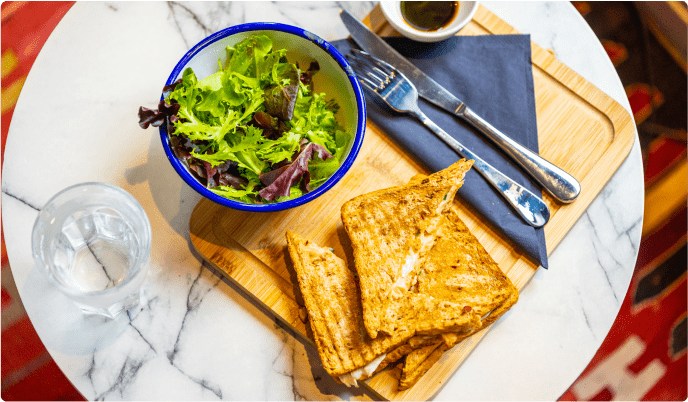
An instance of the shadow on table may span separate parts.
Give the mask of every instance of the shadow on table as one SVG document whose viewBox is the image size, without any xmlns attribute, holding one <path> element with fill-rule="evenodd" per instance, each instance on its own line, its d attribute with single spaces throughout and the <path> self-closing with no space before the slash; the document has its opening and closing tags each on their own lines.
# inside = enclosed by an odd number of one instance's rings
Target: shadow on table
<svg viewBox="0 0 688 402">
<path fill-rule="evenodd" d="M 289 325 L 282 322 L 268 307 L 257 301 L 241 286 L 209 264 L 196 250 L 191 240 L 189 225 L 192 212 L 202 197 L 184 182 L 179 177 L 168 161 L 159 139 L 159 134 L 156 129 L 152 136 L 148 152 L 148 161 L 126 171 L 126 179 L 129 185 L 148 183 L 156 208 L 173 230 L 185 239 L 190 251 L 203 267 L 218 277 L 260 313 L 255 313 L 257 319 L 268 327 L 270 320 L 273 324 L 272 330 L 280 333 L 286 344 L 291 342 L 283 336 L 286 334 L 294 340 L 292 347 L 297 350 L 299 342 L 305 353 L 306 364 L 298 364 L 295 356 L 292 363 L 295 398 L 302 390 L 306 394 L 310 394 L 306 388 L 312 383 L 320 394 L 335 396 L 346 399 L 357 398 L 364 396 L 374 399 L 364 388 L 349 388 L 337 382 L 323 369 L 320 358 L 314 345 L 293 330 Z M 295 274 L 290 266 L 290 281 L 288 292 L 296 297 L 297 302 L 302 299 L 298 290 Z M 221 244 L 221 246 L 232 249 L 232 244 Z M 313 378 L 313 382 L 308 381 L 309 376 Z M 232 299 L 237 295 L 227 295 Z M 117 331 L 113 329 L 112 333 L 113 337 Z M 310 367 L 310 375 L 305 373 Z M 305 395 L 306 399 L 313 398 Z"/>
<path fill-rule="evenodd" d="M 27 295 L 22 300 L 36 330 L 40 335 L 47 349 L 56 351 L 66 355 L 89 355 L 106 348 L 113 343 L 117 341 L 126 330 L 132 319 L 145 306 L 146 300 L 142 298 L 141 305 L 129 314 L 121 314 L 114 320 L 99 316 L 86 316 L 81 311 L 72 301 L 52 286 L 35 264 L 27 276 L 22 294 Z"/>
<path fill-rule="evenodd" d="M 202 197 L 197 193 L 181 179 L 169 162 L 162 146 L 158 130 L 154 128 L 153 130 L 147 130 L 143 133 L 152 133 L 148 153 L 148 158 L 146 162 L 132 168 L 127 169 L 125 173 L 126 180 L 130 186 L 147 182 L 156 207 L 173 230 L 184 238 L 189 240 L 189 220 L 194 207 Z"/>
<path fill-rule="evenodd" d="M 243 287 L 207 262 L 203 262 L 203 268 L 208 270 L 218 277 L 264 316 L 257 317 L 261 322 L 265 322 L 265 318 L 270 319 L 274 324 L 273 330 L 281 332 L 294 339 L 292 346 L 294 350 L 294 356 L 292 360 L 292 373 L 295 394 L 307 400 L 316 399 L 323 396 L 336 396 L 345 400 L 349 400 L 353 397 L 360 398 L 364 396 L 374 400 L 375 396 L 369 393 L 363 388 L 348 388 L 344 385 L 338 383 L 327 373 L 323 367 L 317 350 L 311 341 L 306 340 L 302 334 L 297 332 L 287 324 L 283 322 L 265 305 L 255 300 L 253 295 L 249 294 Z M 308 395 L 308 389 L 311 384 L 316 388 L 320 396 Z M 300 364 L 297 349 L 303 348 L 305 355 L 305 361 Z M 289 260 L 288 267 L 294 284 L 296 282 L 296 277 Z M 296 300 L 303 300 L 297 286 L 295 288 L 294 295 Z M 192 246 L 192 253 L 199 259 L 204 259 L 196 251 Z M 312 338 L 310 326 L 306 325 L 308 336 Z M 292 343 L 284 337 L 286 343 Z M 308 380 L 312 378 L 314 382 Z"/>
</svg>

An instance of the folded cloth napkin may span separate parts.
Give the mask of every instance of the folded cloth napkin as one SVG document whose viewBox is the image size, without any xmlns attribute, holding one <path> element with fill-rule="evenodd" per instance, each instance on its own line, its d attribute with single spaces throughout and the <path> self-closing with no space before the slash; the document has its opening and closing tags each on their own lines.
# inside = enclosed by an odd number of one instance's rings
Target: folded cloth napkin
<svg viewBox="0 0 688 402">
<path fill-rule="evenodd" d="M 484 36 L 456 36 L 437 43 L 419 43 L 406 38 L 384 38 L 387 42 L 411 62 L 441 85 L 496 128 L 529 149 L 538 152 L 538 139 L 529 35 L 488 35 Z M 536 229 L 525 223 L 495 189 L 473 168 L 467 175 L 463 186 L 457 194 L 462 201 L 484 218 L 513 245 L 521 250 L 531 259 L 544 267 L 548 267 L 544 228 Z M 367 117 L 419 162 L 432 171 L 440 171 L 461 158 L 420 122 L 411 116 L 399 114 L 367 98 Z M 475 129 L 454 116 L 420 98 L 419 106 L 426 115 L 448 133 L 491 165 L 536 194 L 541 195 L 542 189 L 508 157 Z M 331 43 L 343 54 L 347 54 L 357 45 L 349 39 Z"/>
</svg>

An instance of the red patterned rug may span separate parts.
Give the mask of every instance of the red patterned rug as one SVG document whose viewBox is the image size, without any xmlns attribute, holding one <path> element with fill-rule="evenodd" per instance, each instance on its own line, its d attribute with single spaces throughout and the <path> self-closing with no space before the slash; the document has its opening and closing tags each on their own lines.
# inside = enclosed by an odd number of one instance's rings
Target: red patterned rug
<svg viewBox="0 0 688 402">
<path fill-rule="evenodd" d="M 685 202 L 661 219 L 659 224 L 644 233 L 631 285 L 612 329 L 588 367 L 560 399 L 567 400 L 686 400 L 686 312 L 687 298 L 686 277 L 687 257 L 686 242 L 687 224 L 686 207 Z M 686 165 L 686 74 L 652 35 L 647 34 L 631 2 L 573 2 L 600 39 L 616 67 L 628 95 L 638 127 L 645 167 L 645 181 L 648 198 L 654 189 L 669 181 L 678 167 Z M 2 400 L 85 400 L 56 365 L 42 344 L 24 310 L 10 271 L 3 237 L 2 240 Z M 47 38 L 74 2 L 3 2 L 2 7 L 2 156 L 14 106 L 30 68 Z"/>
<path fill-rule="evenodd" d="M 686 243 L 687 228 L 685 174 L 677 174 L 686 164 L 686 114 L 687 106 L 685 60 L 682 68 L 661 43 L 662 33 L 650 34 L 649 21 L 641 19 L 644 4 L 624 2 L 572 2 L 597 35 L 613 63 L 626 90 L 638 129 L 643 155 L 646 191 L 645 224 L 634 276 L 619 313 L 607 337 L 589 365 L 560 400 L 687 400 L 686 321 L 687 290 L 686 283 L 687 254 Z M 655 225 L 657 213 L 671 201 L 654 195 L 662 193 L 662 186 L 675 187 L 679 197 L 679 207 L 671 210 Z M 663 11 L 670 11 L 669 3 L 654 3 Z M 676 11 L 686 17 L 685 3 L 681 3 Z M 671 182 L 679 180 L 681 185 Z"/>
</svg>

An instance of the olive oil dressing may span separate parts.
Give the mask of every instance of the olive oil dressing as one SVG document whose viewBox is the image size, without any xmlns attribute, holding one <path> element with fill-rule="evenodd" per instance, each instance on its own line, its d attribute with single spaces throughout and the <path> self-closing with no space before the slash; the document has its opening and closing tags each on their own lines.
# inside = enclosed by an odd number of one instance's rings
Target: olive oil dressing
<svg viewBox="0 0 688 402">
<path fill-rule="evenodd" d="M 450 24 L 458 14 L 459 6 L 459 1 L 402 1 L 400 5 L 402 15 L 407 24 L 418 30 L 427 32 L 440 30 Z"/>
</svg>

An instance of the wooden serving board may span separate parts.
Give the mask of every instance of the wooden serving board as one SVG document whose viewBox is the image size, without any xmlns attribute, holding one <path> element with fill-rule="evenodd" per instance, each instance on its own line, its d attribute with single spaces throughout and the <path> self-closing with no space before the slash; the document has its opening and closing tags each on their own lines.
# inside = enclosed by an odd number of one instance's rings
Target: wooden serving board
<svg viewBox="0 0 688 402">
<path fill-rule="evenodd" d="M 286 247 L 285 231 L 289 228 L 322 246 L 334 248 L 336 254 L 351 262 L 353 258 L 349 240 L 342 226 L 340 215 L 341 205 L 352 197 L 375 190 L 405 183 L 416 173 L 428 173 L 369 121 L 363 146 L 356 161 L 346 176 L 326 194 L 307 204 L 291 210 L 260 214 L 231 210 L 203 198 L 195 208 L 190 219 L 190 233 L 193 246 L 211 265 L 245 290 L 247 294 L 272 311 L 276 317 L 293 329 L 297 335 L 312 344 L 305 324 L 299 317 L 299 309 L 302 302 Z M 573 175 L 581 182 L 582 192 L 576 201 L 567 205 L 559 204 L 545 193 L 544 197 L 551 211 L 551 219 L 545 227 L 545 236 L 549 253 L 554 249 L 611 177 L 629 153 L 634 141 L 633 120 L 624 108 L 555 58 L 551 53 L 532 43 L 532 57 L 540 154 Z M 387 369 L 364 383 L 378 398 L 398 400 L 424 400 L 433 396 L 458 368 L 487 331 L 482 331 L 448 351 L 410 390 L 397 392 L 400 369 Z M 539 266 L 528 259 L 467 208 L 455 202 L 461 217 L 498 264 L 519 289 L 523 288 Z M 470 23 L 460 31 L 460 35 L 512 34 L 519 33 L 481 5 Z M 396 35 L 377 5 L 364 22 L 380 35 L 387 36 Z"/>
</svg>

